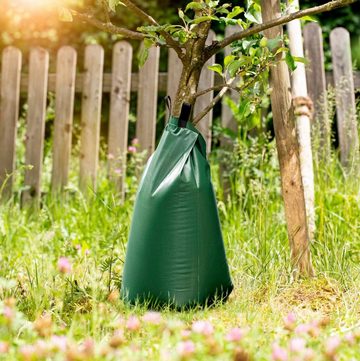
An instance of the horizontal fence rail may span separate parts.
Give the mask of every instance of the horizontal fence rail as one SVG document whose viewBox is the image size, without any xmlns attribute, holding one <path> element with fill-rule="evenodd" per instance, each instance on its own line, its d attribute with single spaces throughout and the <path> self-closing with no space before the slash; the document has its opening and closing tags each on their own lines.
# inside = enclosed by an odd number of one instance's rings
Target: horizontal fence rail
<svg viewBox="0 0 360 361">
<path fill-rule="evenodd" d="M 176 88 L 174 93 L 169 92 L 168 84 L 172 81 L 176 84 L 173 78 L 181 74 L 172 74 L 171 79 L 172 80 L 168 79 L 168 72 L 158 72 L 158 91 L 161 92 L 166 93 L 173 97 L 175 96 Z M 104 72 L 103 75 L 103 81 L 102 92 L 106 94 L 107 93 L 111 93 L 112 85 L 112 73 L 108 73 Z M 75 90 L 76 93 L 82 93 L 83 89 L 83 83 L 84 73 L 76 73 Z M 136 71 L 131 74 L 131 92 L 137 92 L 139 88 L 139 75 Z M 56 73 L 49 73 L 48 78 L 48 89 L 51 93 L 56 91 L 56 80 L 57 76 Z M 20 91 L 22 94 L 27 93 L 28 89 L 29 75 L 27 74 L 21 74 L 21 82 Z M 360 71 L 353 71 L 354 86 L 356 90 L 360 88 Z M 327 71 L 323 74 L 325 74 L 326 83 L 329 84 L 334 85 L 333 72 L 331 71 Z M 216 73 L 214 76 L 214 84 L 217 85 L 223 83 L 222 77 Z M 0 75 L 0 82 L 1 80 L 1 73 Z"/>
<path fill-rule="evenodd" d="M 21 72 L 22 53 L 14 47 L 8 47 L 2 50 L 0 80 L 0 186 L 7 180 L 0 196 L 5 199 L 11 195 L 15 168 L 15 152 L 17 123 L 19 116 L 19 100 L 21 96 L 27 96 L 26 140 L 25 163 L 32 166 L 25 169 L 25 189 L 22 201 L 38 203 L 41 193 L 41 184 L 47 95 L 50 91 L 55 94 L 55 113 L 52 150 L 53 160 L 51 187 L 53 192 L 58 192 L 67 185 L 71 156 L 75 93 L 81 93 L 80 165 L 79 184 L 83 191 L 96 186 L 96 179 L 99 165 L 100 123 L 102 111 L 102 94 L 110 93 L 108 148 L 108 175 L 116 184 L 123 199 L 125 192 L 126 156 L 128 144 L 129 115 L 131 92 L 137 92 L 136 136 L 142 150 L 147 150 L 148 157 L 154 150 L 155 145 L 158 93 L 175 96 L 182 65 L 174 51 L 168 51 L 168 73 L 159 72 L 160 48 L 151 48 L 145 65 L 136 74 L 132 69 L 133 49 L 125 40 L 114 44 L 111 73 L 104 73 L 104 49 L 98 45 L 90 45 L 85 48 L 84 69 L 83 73 L 75 73 L 78 65 L 76 50 L 69 45 L 59 49 L 56 61 L 56 73 L 48 73 L 49 55 L 45 49 L 35 48 L 31 50 L 28 75 Z M 305 54 L 309 61 L 307 72 L 309 92 L 315 107 L 315 120 L 320 128 L 324 144 L 330 136 L 325 97 L 328 86 L 335 86 L 337 114 L 341 160 L 345 165 L 354 147 L 358 147 L 357 132 L 353 131 L 356 126 L 355 89 L 360 88 L 360 72 L 351 70 L 351 57 L 348 32 L 342 28 L 333 29 L 330 37 L 334 72 L 325 72 L 321 27 L 312 22 L 304 27 L 304 40 Z M 211 151 L 213 115 L 211 111 L 198 125 L 207 142 L 207 151 Z M 223 81 L 219 76 L 204 66 L 199 86 L 202 90 Z M 227 108 L 223 103 L 221 121 L 225 127 L 236 130 L 238 125 Z M 195 107 L 195 114 L 203 109 L 214 94 L 210 92 L 199 99 Z M 226 32 L 236 31 L 236 27 L 229 27 Z M 209 43 L 216 34 L 210 33 Z M 216 62 L 214 57 L 207 65 Z M 235 100 L 237 95 L 231 94 Z M 230 53 L 230 48 L 224 51 Z"/>
</svg>

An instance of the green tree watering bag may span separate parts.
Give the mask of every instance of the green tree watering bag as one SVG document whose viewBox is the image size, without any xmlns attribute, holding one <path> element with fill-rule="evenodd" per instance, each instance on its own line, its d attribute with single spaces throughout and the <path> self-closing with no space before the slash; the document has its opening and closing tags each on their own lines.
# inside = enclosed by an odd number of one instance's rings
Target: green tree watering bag
<svg viewBox="0 0 360 361">
<path fill-rule="evenodd" d="M 121 288 L 121 296 L 130 303 L 140 302 L 155 306 L 171 305 L 181 307 L 210 304 L 216 299 L 226 299 L 233 289 L 225 254 L 215 197 L 210 176 L 210 168 L 206 158 L 206 144 L 198 130 L 189 122 L 180 128 L 178 118 L 171 117 L 166 127 L 156 150 L 146 165 L 138 190 L 130 232 Z"/>
</svg>

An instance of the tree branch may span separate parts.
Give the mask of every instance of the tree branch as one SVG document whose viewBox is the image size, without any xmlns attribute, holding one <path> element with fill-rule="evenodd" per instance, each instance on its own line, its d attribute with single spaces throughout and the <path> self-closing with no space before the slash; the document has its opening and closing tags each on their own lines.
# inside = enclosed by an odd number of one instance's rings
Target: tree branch
<svg viewBox="0 0 360 361">
<path fill-rule="evenodd" d="M 328 12 L 337 8 L 352 4 L 358 0 L 333 0 L 325 4 L 307 9 L 297 11 L 263 23 L 261 24 L 255 25 L 245 30 L 240 31 L 233 34 L 227 37 L 221 41 L 213 42 L 213 44 L 209 46 L 205 49 L 204 62 L 212 56 L 236 40 L 240 40 L 251 35 L 256 34 L 264 30 L 287 23 L 295 19 L 301 18 L 305 16 L 309 16 L 324 12 Z"/>
<path fill-rule="evenodd" d="M 203 90 L 198 92 L 191 96 L 191 99 L 195 99 L 194 100 L 199 97 L 206 94 L 211 91 L 218 91 L 224 88 L 236 90 L 238 90 L 238 87 L 235 87 L 228 83 L 224 83 L 226 82 L 219 84 L 218 84 Z"/>
<path fill-rule="evenodd" d="M 193 120 L 192 122 L 195 126 L 221 99 L 228 89 L 228 86 L 225 86 L 224 88 L 220 90 L 220 91 L 212 100 L 209 104 L 208 106 L 207 106 L 198 114 L 196 116 Z"/>
<path fill-rule="evenodd" d="M 142 33 L 124 28 L 119 27 L 110 22 L 111 23 L 106 23 L 101 21 L 90 14 L 82 13 L 72 9 L 70 9 L 73 16 L 90 24 L 104 31 L 114 34 L 121 35 L 129 39 L 142 40 L 146 38 L 146 35 Z"/>
<path fill-rule="evenodd" d="M 136 5 L 131 1 L 127 0 L 122 0 L 121 2 L 130 10 L 136 15 L 140 18 L 149 23 L 153 25 L 157 26 L 159 25 L 157 21 L 151 16 L 145 12 Z"/>
<path fill-rule="evenodd" d="M 261 74 L 267 69 L 267 65 L 263 65 L 259 70 L 256 76 L 255 76 L 248 81 L 243 84 L 239 87 L 233 87 L 232 84 L 237 78 L 233 78 L 229 83 L 219 84 L 224 87 L 220 91 L 210 103 L 200 113 L 196 115 L 192 122 L 195 125 L 212 109 L 229 89 L 236 90 L 240 95 L 242 91 L 248 88 L 255 83 Z M 208 88 L 195 94 L 195 95 L 199 96 L 204 94 L 210 91 L 215 89 Z M 211 88 L 219 87 L 215 86 Z"/>
<path fill-rule="evenodd" d="M 131 1 L 127 0 L 122 0 L 122 3 L 130 10 L 135 14 L 145 21 L 150 23 L 152 25 L 156 26 L 160 26 L 158 22 L 151 16 L 145 12 L 136 5 Z M 162 35 L 166 42 L 168 46 L 174 49 L 178 55 L 181 60 L 183 59 L 184 55 L 180 43 L 173 38 L 170 34 L 163 30 L 159 30 L 159 34 Z"/>
</svg>

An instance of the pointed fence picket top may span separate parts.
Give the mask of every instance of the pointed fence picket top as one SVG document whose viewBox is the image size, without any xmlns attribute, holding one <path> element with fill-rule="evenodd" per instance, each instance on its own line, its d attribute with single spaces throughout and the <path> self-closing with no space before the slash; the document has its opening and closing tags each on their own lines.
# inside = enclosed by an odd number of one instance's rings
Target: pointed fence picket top
<svg viewBox="0 0 360 361">
<path fill-rule="evenodd" d="M 74 102 L 77 53 L 73 47 L 65 46 L 59 49 L 57 56 L 56 78 L 55 109 L 53 148 L 53 163 L 51 184 L 53 192 L 57 192 L 67 185 L 71 152 Z"/>
<path fill-rule="evenodd" d="M 326 81 L 325 68 L 323 45 L 323 37 L 321 27 L 316 23 L 312 22 L 305 25 L 303 30 L 305 55 L 309 63 L 306 65 L 306 73 L 307 85 L 309 96 L 312 100 L 314 105 L 314 119 L 317 130 L 320 137 L 319 151 L 321 158 L 325 159 L 329 156 L 330 148 L 330 136 L 331 132 L 329 120 L 329 115 L 327 103 Z"/>
<path fill-rule="evenodd" d="M 104 56 L 104 51 L 102 47 L 98 45 L 87 45 L 85 52 L 85 58 L 84 62 L 85 66 L 83 82 L 81 125 L 80 165 L 80 187 L 83 191 L 87 190 L 89 186 L 94 188 L 96 184 L 96 180 L 98 164 L 100 136 L 101 106 Z"/>
<path fill-rule="evenodd" d="M 348 168 L 352 166 L 354 159 L 358 157 L 358 148 L 359 144 L 356 117 L 356 109 L 351 55 L 350 36 L 348 31 L 344 28 L 338 27 L 331 31 L 330 36 L 330 42 L 332 58 L 334 82 L 336 89 L 336 99 L 337 127 L 339 136 L 341 163 Z"/>
<path fill-rule="evenodd" d="M 109 132 L 108 135 L 108 169 L 110 178 L 115 182 L 120 193 L 121 199 L 123 199 L 125 194 L 125 185 L 124 187 L 126 168 L 126 159 L 128 139 L 129 108 L 130 102 L 131 78 L 132 55 L 133 51 L 131 45 L 127 42 L 121 41 L 116 43 L 113 50 L 112 67 L 112 79 L 110 105 Z"/>
<path fill-rule="evenodd" d="M 0 93 L 0 181 L 0 189 L 3 189 L 0 193 L 0 199 L 7 199 L 11 196 L 15 166 L 15 148 L 17 124 L 19 113 L 20 81 L 21 71 L 22 55 L 19 49 L 12 47 L 8 47 L 3 50 L 2 57 L 2 61 Z"/>
<path fill-rule="evenodd" d="M 41 192 L 41 181 L 43 157 L 43 151 L 45 126 L 47 91 L 49 60 L 49 53 L 45 50 L 41 48 L 35 48 L 30 53 L 29 75 L 28 94 L 28 108 L 26 126 L 26 145 L 25 162 L 28 167 L 25 171 L 25 189 L 22 195 L 22 200 L 24 204 L 29 204 L 37 206 L 39 203 Z"/>
<path fill-rule="evenodd" d="M 212 131 L 212 124 L 213 112 L 211 109 L 208 114 L 203 117 L 197 125 L 197 129 L 201 132 L 203 136 L 206 141 L 207 147 L 207 153 L 210 153 L 211 149 Z M 211 70 L 207 67 L 215 63 L 215 56 L 212 56 L 205 64 L 202 70 L 199 83 L 198 90 L 201 91 L 211 87 L 214 85 L 215 73 Z M 194 108 L 194 114 L 195 116 L 199 113 L 210 103 L 214 96 L 214 91 L 211 91 L 197 98 Z M 211 44 L 214 39 L 215 41 L 215 33 L 212 31 L 210 31 L 207 40 L 207 45 Z"/>
<path fill-rule="evenodd" d="M 159 69 L 160 48 L 154 46 L 149 49 L 148 58 L 143 66 L 139 70 L 139 81 L 138 90 L 137 111 L 136 134 L 139 141 L 140 150 L 147 150 L 147 158 L 151 155 L 155 149 L 156 126 L 157 112 L 158 85 Z"/>
</svg>

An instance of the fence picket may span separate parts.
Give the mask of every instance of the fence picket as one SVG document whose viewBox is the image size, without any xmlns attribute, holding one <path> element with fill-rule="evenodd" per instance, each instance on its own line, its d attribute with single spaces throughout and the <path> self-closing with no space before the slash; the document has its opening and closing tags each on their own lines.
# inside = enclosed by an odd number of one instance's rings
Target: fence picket
<svg viewBox="0 0 360 361">
<path fill-rule="evenodd" d="M 168 60 L 168 64 L 167 91 L 167 95 L 171 97 L 172 100 L 174 100 L 176 95 L 177 90 L 179 83 L 180 78 L 183 65 L 177 54 L 173 49 L 169 49 Z M 166 111 L 166 121 L 167 121 L 170 115 L 170 113 L 168 109 Z"/>
<path fill-rule="evenodd" d="M 109 157 L 108 155 L 109 174 L 110 178 L 115 181 L 122 200 L 124 197 L 124 185 L 126 169 L 126 157 L 128 138 L 129 107 L 130 103 L 131 74 L 132 56 L 132 47 L 128 42 L 120 41 L 114 47 L 113 52 L 112 75 L 112 84 L 110 108 L 109 130 L 108 139 L 108 147 Z"/>
<path fill-rule="evenodd" d="M 309 96 L 312 100 L 314 105 L 314 117 L 320 138 L 319 150 L 321 153 L 320 155 L 324 158 L 328 156 L 330 151 L 330 132 L 331 134 L 326 96 L 326 80 L 323 45 L 323 39 L 321 27 L 316 23 L 311 22 L 306 25 L 303 30 L 305 55 L 309 62 L 308 66 L 306 68 L 306 73 L 307 85 Z"/>
<path fill-rule="evenodd" d="M 212 128 L 212 117 L 213 113 L 212 110 L 205 116 L 204 116 L 197 126 L 198 129 L 203 135 L 207 145 L 207 151 L 209 154 L 211 150 Z M 213 86 L 214 84 L 214 72 L 208 69 L 207 67 L 215 62 L 215 56 L 212 56 L 205 64 L 203 68 L 201 73 L 200 80 L 198 88 L 199 91 L 204 90 Z M 197 98 L 194 109 L 194 113 L 195 115 L 199 113 L 210 103 L 215 93 L 211 91 Z M 211 44 L 214 39 L 215 41 L 215 33 L 211 30 L 207 39 L 207 44 Z"/>
<path fill-rule="evenodd" d="M 45 125 L 47 92 L 47 87 L 49 60 L 49 53 L 45 50 L 41 48 L 35 48 L 30 52 L 29 75 L 28 102 L 27 124 L 26 135 L 26 148 L 25 161 L 26 165 L 30 165 L 33 167 L 25 169 L 25 184 L 26 188 L 22 195 L 22 200 L 24 204 L 32 204 L 37 206 L 40 198 L 43 151 Z"/>
<path fill-rule="evenodd" d="M 239 98 L 239 94 L 234 90 L 229 90 L 223 99 L 222 103 L 221 120 L 222 126 L 236 132 L 238 127 L 235 119 L 230 108 L 226 104 L 225 97 L 228 97 L 235 102 L 238 102 Z M 238 26 L 227 26 L 225 30 L 225 37 L 229 36 L 236 32 L 242 29 Z M 225 57 L 231 54 L 231 47 L 229 46 L 225 48 Z M 222 138 L 222 142 L 224 145 L 228 145 L 230 141 L 226 138 Z"/>
<path fill-rule="evenodd" d="M 160 51 L 159 47 L 153 47 L 149 49 L 148 58 L 143 67 L 139 68 L 139 84 L 137 106 L 137 111 L 136 134 L 139 141 L 140 149 L 147 151 L 147 157 L 149 157 L 154 150 L 155 145 L 157 110 L 158 84 L 158 75 Z"/>
<path fill-rule="evenodd" d="M 2 57 L 2 75 L 0 89 L 0 145 L 1 149 L 0 156 L 0 189 L 2 189 L 2 193 L 0 193 L 0 199 L 7 199 L 11 196 L 13 181 L 13 173 L 15 169 L 15 152 L 16 130 L 19 110 L 20 83 L 22 55 L 19 49 L 12 47 L 8 47 L 3 50 Z M 9 179 L 6 175 L 10 175 Z"/>
<path fill-rule="evenodd" d="M 336 100 L 337 122 L 339 137 L 341 161 L 343 165 L 348 167 L 352 165 L 353 157 L 358 157 L 358 144 L 359 144 L 356 119 L 356 110 L 352 66 L 350 40 L 349 32 L 343 28 L 339 27 L 332 30 L 330 34 L 330 42 L 332 58 L 334 81 L 336 89 Z"/>
<path fill-rule="evenodd" d="M 104 59 L 104 51 L 102 47 L 98 45 L 87 45 L 85 52 L 85 57 L 84 61 L 85 69 L 83 88 L 82 101 L 81 128 L 80 163 L 80 189 L 86 191 L 89 186 L 95 187 L 98 164 L 99 151 L 100 133 L 101 110 L 102 92 L 103 69 Z"/>
<path fill-rule="evenodd" d="M 76 67 L 77 55 L 75 49 L 68 46 L 64 46 L 58 51 L 57 58 L 57 65 L 56 72 L 57 76 L 56 83 L 56 97 L 55 112 L 54 129 L 53 152 L 52 185 L 52 190 L 55 192 L 61 189 L 67 184 L 71 151 L 73 117 L 74 101 L 75 85 Z"/>
</svg>

